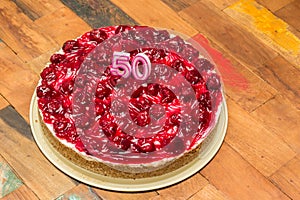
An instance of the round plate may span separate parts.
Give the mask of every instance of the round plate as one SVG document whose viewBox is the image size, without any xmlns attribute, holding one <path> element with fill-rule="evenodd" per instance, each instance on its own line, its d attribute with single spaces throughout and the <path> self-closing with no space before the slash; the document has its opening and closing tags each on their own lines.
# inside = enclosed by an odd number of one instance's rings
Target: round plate
<svg viewBox="0 0 300 200">
<path fill-rule="evenodd" d="M 54 149 L 45 137 L 43 133 L 43 130 L 40 124 L 37 101 L 35 93 L 34 94 L 31 101 L 30 110 L 30 121 L 32 133 L 37 144 L 43 154 L 47 157 L 49 161 L 59 169 L 68 175 L 86 184 L 104 189 L 126 192 L 135 192 L 153 190 L 169 186 L 179 182 L 193 175 L 203 168 L 214 156 L 220 148 L 225 136 L 227 127 L 228 119 L 227 108 L 225 100 L 222 103 L 222 107 L 219 120 L 213 132 L 204 140 L 198 157 L 188 164 L 174 171 L 160 176 L 136 179 L 128 179 L 108 177 L 89 171 L 78 166 L 67 159 Z"/>
</svg>

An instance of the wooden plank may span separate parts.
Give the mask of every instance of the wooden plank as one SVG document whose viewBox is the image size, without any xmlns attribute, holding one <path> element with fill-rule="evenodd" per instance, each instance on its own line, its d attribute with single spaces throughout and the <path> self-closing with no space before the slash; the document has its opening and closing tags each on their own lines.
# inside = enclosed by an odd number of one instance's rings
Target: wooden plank
<svg viewBox="0 0 300 200">
<path fill-rule="evenodd" d="M 56 46 L 58 47 L 53 49 L 37 57 L 26 63 L 26 67 L 31 70 L 35 73 L 39 75 L 45 67 L 46 65 L 50 60 L 51 55 L 58 51 L 58 49 L 61 47 Z"/>
<path fill-rule="evenodd" d="M 64 193 L 74 187 L 75 185 L 71 179 L 61 172 L 48 161 L 39 150 L 33 141 L 29 140 L 17 132 L 6 124 L 0 119 L 0 142 L 1 140 L 0 150 L 1 154 L 4 158 L 14 169 L 19 176 L 28 187 L 36 194 L 38 198 L 43 199 L 53 199 Z"/>
<path fill-rule="evenodd" d="M 226 142 L 242 156 L 246 160 L 260 172 L 265 176 L 269 176 L 272 174 L 286 163 L 293 158 L 296 154 L 279 136 L 269 130 L 269 127 L 253 117 L 229 99 L 227 102 L 229 110 L 229 124 L 226 138 Z M 269 115 L 269 119 L 275 117 Z"/>
<path fill-rule="evenodd" d="M 147 25 L 155 27 L 166 28 L 174 30 L 186 35 L 191 36 L 197 34 L 197 30 L 196 30 L 188 23 L 181 18 L 175 11 L 170 8 L 164 3 L 159 0 L 147 0 L 143 1 L 127 0 L 125 5 L 123 0 L 113 0 L 111 1 L 123 10 L 130 16 L 140 24 Z"/>
<path fill-rule="evenodd" d="M 209 184 L 206 186 L 190 198 L 189 200 L 203 200 L 201 199 L 210 200 L 227 200 L 231 199 L 229 198 L 224 194 L 213 186 L 214 185 Z"/>
<path fill-rule="evenodd" d="M 253 34 L 245 29 L 235 22 L 226 14 L 215 7 L 212 3 L 207 0 L 201 0 L 189 7 L 179 12 L 180 16 L 187 21 L 201 33 L 202 33 L 215 42 L 216 44 L 229 53 L 238 60 L 244 63 L 252 69 L 256 68 L 277 55 L 278 54 L 257 39 Z"/>
<path fill-rule="evenodd" d="M 278 186 L 281 190 L 291 197 L 291 199 L 300 199 L 300 155 L 299 153 L 297 157 L 296 157 L 284 166 L 274 174 L 271 177 L 272 182 Z"/>
<path fill-rule="evenodd" d="M 298 0 L 294 0 L 294 1 L 284 7 L 283 7 L 279 10 L 276 11 L 275 14 L 290 25 L 297 29 L 300 33 L 300 1 Z"/>
<path fill-rule="evenodd" d="M 57 45 L 51 38 L 43 34 L 41 30 L 35 25 L 32 22 L 25 14 L 21 12 L 15 4 L 11 1 L 2 1 L 0 5 L 0 37 L 14 52 L 16 54 L 24 61 L 29 61 L 39 55 L 46 52 L 52 48 Z"/>
<path fill-rule="evenodd" d="M 191 5 L 196 2 L 198 1 L 196 0 L 162 0 L 162 2 L 163 2 L 169 6 L 170 8 L 176 12 L 178 12 L 187 7 Z"/>
<path fill-rule="evenodd" d="M 23 200 L 38 200 L 37 196 L 27 187 L 27 186 L 23 185 L 22 186 L 18 188 L 18 189 L 4 197 L 4 198 L 1 199 L 3 200 L 16 200 L 14 199 Z"/>
<path fill-rule="evenodd" d="M 180 183 L 170 187 L 164 189 L 158 190 L 158 192 L 160 196 L 161 199 L 188 199 L 204 187 L 208 184 L 208 182 L 201 174 L 197 173 L 192 177 Z"/>
<path fill-rule="evenodd" d="M 284 7 L 290 3 L 294 1 L 295 0 L 278 0 L 274 1 L 266 0 L 255 0 L 259 3 L 270 10 L 270 11 L 274 12 Z"/>
<path fill-rule="evenodd" d="M 29 109 L 31 98 L 38 81 L 38 75 L 26 67 L 22 61 L 6 46 L 0 46 L 0 92 L 22 116 L 29 123 Z"/>
<path fill-rule="evenodd" d="M 87 200 L 99 200 L 101 199 L 94 191 L 91 187 L 81 184 L 78 185 L 65 193 L 57 198 L 57 200 L 72 200 L 70 199 L 78 200 L 82 199 Z"/>
<path fill-rule="evenodd" d="M 289 61 L 300 68 L 300 39 L 288 29 L 292 28 L 285 22 L 280 19 L 274 15 L 268 10 L 253 0 L 247 1 L 241 0 L 236 3 L 225 9 L 224 12 L 231 16 L 233 18 L 241 25 L 248 29 L 266 45 L 275 50 Z"/>
<path fill-rule="evenodd" d="M 227 143 L 223 143 L 222 147 L 214 159 L 201 172 L 210 182 L 213 185 L 219 190 L 227 196 L 233 199 L 241 199 L 245 200 L 262 199 L 267 200 L 280 199 L 285 200 L 290 199 L 271 183 L 259 172 L 251 165 L 242 158 L 239 153 L 232 149 Z"/>
<path fill-rule="evenodd" d="M 129 193 L 113 192 L 111 191 L 94 188 L 93 190 L 100 196 L 100 199 L 109 200 L 147 200 L 152 199 L 158 196 L 156 192 L 152 192 L 134 193 Z"/>
<path fill-rule="evenodd" d="M 238 1 L 239 0 L 208 0 L 211 2 L 218 8 L 221 10 L 225 9 L 227 7 Z"/>
<path fill-rule="evenodd" d="M 58 0 L 50 0 L 52 1 L 44 0 L 34 0 L 36 1 L 28 0 L 13 0 L 18 7 L 22 10 L 22 12 L 26 14 L 30 19 L 35 20 L 43 16 L 53 12 L 57 10 L 59 8 L 63 6 L 63 4 Z"/>
<path fill-rule="evenodd" d="M 300 71 L 297 69 L 291 64 L 283 58 L 280 56 L 277 57 L 265 63 L 263 67 L 259 67 L 258 69 L 254 71 L 258 74 L 273 87 L 287 99 L 295 106 L 299 109 L 300 109 L 300 78 L 299 80 L 300 75 Z"/>
<path fill-rule="evenodd" d="M 5 98 L 0 94 L 0 110 L 8 106 L 9 104 Z"/>
<path fill-rule="evenodd" d="M 260 107 L 250 114 L 254 118 L 259 121 L 266 126 L 269 130 L 277 135 L 284 141 L 296 152 L 300 153 L 300 136 L 299 132 L 300 122 L 300 109 L 295 108 L 285 97 L 284 95 L 277 95 L 276 97 Z M 270 115 L 271 112 L 271 117 Z"/>
<path fill-rule="evenodd" d="M 135 20 L 134 20 L 118 7 L 108 0 L 100 0 L 102 1 L 94 0 L 62 0 L 62 2 L 66 5 L 72 10 L 79 16 L 83 19 L 91 26 L 95 28 L 106 26 L 113 26 L 121 24 L 128 24 L 132 25 L 136 24 Z"/>
<path fill-rule="evenodd" d="M 29 125 L 12 106 L 7 106 L 7 107 L 1 110 L 0 111 L 0 118 L 8 125 L 13 128 L 21 134 L 28 138 L 28 139 L 33 140 L 32 133 L 31 135 L 31 130 Z"/>
<path fill-rule="evenodd" d="M 278 92 L 255 74 L 247 68 L 247 66 L 243 65 L 213 42 L 209 41 L 203 35 L 199 34 L 192 38 L 205 49 L 209 54 L 216 66 L 221 75 L 225 88 L 225 93 L 232 99 L 240 105 L 244 109 L 250 112 L 274 96 Z"/>
<path fill-rule="evenodd" d="M 53 38 L 61 47 L 65 41 L 75 38 L 79 37 L 79 36 L 88 31 L 91 30 L 91 27 L 67 7 L 63 7 L 54 12 L 44 16 L 36 20 L 34 23 L 42 29 L 45 33 Z"/>
<path fill-rule="evenodd" d="M 12 169 L 1 155 L 0 156 L 0 198 L 1 198 L 13 192 L 21 186 L 23 185 L 22 181 L 17 177 Z"/>
</svg>

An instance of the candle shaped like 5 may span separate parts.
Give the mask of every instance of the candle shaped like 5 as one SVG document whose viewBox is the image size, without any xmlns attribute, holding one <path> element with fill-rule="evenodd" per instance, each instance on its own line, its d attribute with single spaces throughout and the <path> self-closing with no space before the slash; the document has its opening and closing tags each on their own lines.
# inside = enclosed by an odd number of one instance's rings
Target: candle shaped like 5
<svg viewBox="0 0 300 200">
<path fill-rule="evenodd" d="M 129 62 L 130 58 L 130 54 L 125 52 L 114 52 L 113 57 L 113 61 L 111 69 L 111 73 L 115 75 L 119 75 L 125 77 L 123 78 L 128 78 L 131 73 L 132 73 L 133 77 L 138 80 L 146 80 L 149 76 L 151 72 L 151 64 L 150 60 L 147 55 L 143 53 L 139 53 L 133 58 L 132 63 L 132 67 Z M 141 62 L 142 69 L 141 73 L 139 66 Z"/>
</svg>

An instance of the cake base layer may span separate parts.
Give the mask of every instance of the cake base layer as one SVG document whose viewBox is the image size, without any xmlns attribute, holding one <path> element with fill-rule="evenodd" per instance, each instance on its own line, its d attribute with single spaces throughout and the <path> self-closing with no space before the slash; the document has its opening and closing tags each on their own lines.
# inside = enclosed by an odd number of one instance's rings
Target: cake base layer
<svg viewBox="0 0 300 200">
<path fill-rule="evenodd" d="M 46 126 L 41 119 L 42 130 L 43 128 L 43 133 L 53 147 L 56 151 L 76 165 L 85 169 L 101 175 L 119 178 L 137 179 L 140 178 L 152 177 L 162 175 L 178 169 L 183 166 L 194 160 L 199 155 L 200 145 L 195 149 L 185 154 L 178 159 L 165 166 L 164 167 L 150 172 L 136 173 L 131 173 L 117 170 L 103 163 L 94 160 L 90 160 L 84 157 L 70 148 L 64 145 L 55 137 L 53 135 Z"/>
</svg>

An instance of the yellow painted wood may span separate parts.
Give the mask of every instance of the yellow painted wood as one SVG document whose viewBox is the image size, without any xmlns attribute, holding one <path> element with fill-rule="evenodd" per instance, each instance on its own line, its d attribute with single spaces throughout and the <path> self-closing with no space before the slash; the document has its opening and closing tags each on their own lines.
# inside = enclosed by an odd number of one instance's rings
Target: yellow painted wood
<svg viewBox="0 0 300 200">
<path fill-rule="evenodd" d="M 234 149 L 246 160 L 253 166 L 262 174 L 267 177 L 274 173 L 276 171 L 295 156 L 296 154 L 286 143 L 266 126 L 257 119 L 253 118 L 246 112 L 235 103 L 229 99 L 227 102 L 229 111 L 229 121 L 232 123 L 229 123 L 227 134 L 225 141 Z M 273 116 L 268 116 L 269 118 L 273 118 Z"/>
<path fill-rule="evenodd" d="M 300 67 L 300 39 L 289 30 L 289 25 L 285 22 L 277 17 L 268 10 L 253 0 L 241 0 L 236 3 L 225 9 L 224 11 L 238 22 L 246 28 L 250 29 L 259 39 L 267 45 L 274 49 L 283 56 L 296 66 Z"/>
<path fill-rule="evenodd" d="M 36 194 L 38 198 L 43 199 L 53 199 L 64 193 L 69 190 L 75 186 L 74 182 L 50 163 L 43 155 L 33 141 L 29 140 L 3 122 L 0 118 L 0 125 L 1 129 L 0 136 L 1 145 L 0 146 L 0 150 L 1 154 L 9 164 L 9 165 L 13 167 L 15 171 L 25 184 Z"/>
<path fill-rule="evenodd" d="M 165 4 L 159 0 L 147 0 L 143 1 L 127 0 L 125 4 L 123 0 L 112 0 L 112 2 L 118 6 L 141 25 L 147 25 L 156 27 L 172 29 L 186 35 L 191 36 L 197 34 L 197 30 L 196 30 L 188 23 L 178 16 L 178 14 Z"/>
</svg>

